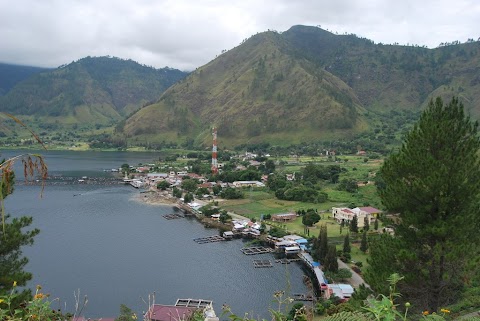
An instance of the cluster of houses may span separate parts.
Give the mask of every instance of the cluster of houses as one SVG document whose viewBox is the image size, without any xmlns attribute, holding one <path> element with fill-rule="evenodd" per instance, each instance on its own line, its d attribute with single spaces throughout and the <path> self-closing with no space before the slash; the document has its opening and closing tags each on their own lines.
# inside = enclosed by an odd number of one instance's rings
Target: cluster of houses
<svg viewBox="0 0 480 321">
<path fill-rule="evenodd" d="M 298 254 L 298 257 L 312 270 L 316 277 L 320 289 L 324 298 L 328 299 L 333 295 L 344 301 L 348 300 L 352 295 L 354 291 L 353 287 L 349 284 L 329 284 L 321 268 L 321 264 L 319 262 L 315 262 L 312 257 L 307 251 L 308 244 L 308 240 L 298 235 L 288 235 L 281 238 L 268 237 L 270 238 L 268 239 L 274 242 L 275 249 L 286 252 L 284 254 Z"/>
<path fill-rule="evenodd" d="M 184 178 L 187 177 L 191 179 L 197 179 L 199 183 L 198 188 L 206 188 L 210 190 L 217 184 L 223 188 L 229 187 L 234 188 L 257 187 L 266 187 L 265 183 L 269 176 L 263 176 L 261 181 L 235 181 L 231 183 L 221 182 L 208 182 L 204 176 L 193 173 L 189 173 L 185 171 L 172 171 L 167 173 L 154 173 L 138 174 L 133 178 L 129 178 L 125 175 L 124 182 L 129 184 L 136 188 L 149 187 L 156 187 L 159 182 L 164 181 L 168 182 L 171 187 L 180 187 Z"/>
</svg>

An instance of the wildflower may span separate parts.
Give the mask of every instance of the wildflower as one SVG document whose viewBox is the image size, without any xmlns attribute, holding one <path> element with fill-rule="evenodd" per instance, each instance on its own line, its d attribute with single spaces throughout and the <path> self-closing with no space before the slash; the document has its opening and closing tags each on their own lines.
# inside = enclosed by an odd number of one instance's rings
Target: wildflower
<svg viewBox="0 0 480 321">
<path fill-rule="evenodd" d="M 137 319 L 137 315 L 135 313 L 132 315 L 132 319 L 135 320 Z"/>
<path fill-rule="evenodd" d="M 408 308 L 412 305 L 408 302 L 406 302 L 405 305 L 406 308 Z"/>
<path fill-rule="evenodd" d="M 6 301 L 4 299 L 0 299 L 0 304 L 4 302 Z"/>
<path fill-rule="evenodd" d="M 43 299 L 44 297 L 45 296 L 41 293 L 36 294 L 34 295 L 34 299 Z"/>
<path fill-rule="evenodd" d="M 17 285 L 17 281 L 14 281 L 13 283 L 13 287 L 16 287 Z"/>
<path fill-rule="evenodd" d="M 42 289 L 41 285 L 37 285 L 36 288 L 37 290 L 41 290 Z"/>
<path fill-rule="evenodd" d="M 428 310 L 425 311 L 424 310 L 422 314 L 425 316 L 430 314 Z"/>
<path fill-rule="evenodd" d="M 443 309 L 443 307 L 440 311 L 445 314 L 451 313 L 449 312 L 451 311 L 447 309 Z"/>
</svg>

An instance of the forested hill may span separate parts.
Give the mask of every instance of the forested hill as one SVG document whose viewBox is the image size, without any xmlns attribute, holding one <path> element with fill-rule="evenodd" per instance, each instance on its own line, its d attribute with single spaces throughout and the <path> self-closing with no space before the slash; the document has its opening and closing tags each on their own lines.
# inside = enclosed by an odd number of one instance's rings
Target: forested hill
<svg viewBox="0 0 480 321">
<path fill-rule="evenodd" d="M 18 84 L 4 96 L 0 98 L 0 111 L 6 111 L 19 115 L 33 115 L 37 117 L 45 117 L 46 121 L 53 120 L 68 123 L 114 124 L 128 114 L 144 105 L 157 100 L 164 91 L 173 84 L 184 77 L 187 73 L 174 69 L 169 68 L 157 69 L 141 65 L 136 62 L 112 57 L 86 57 L 70 64 L 62 66 L 54 70 L 35 74 Z"/>
<path fill-rule="evenodd" d="M 431 97 L 441 96 L 447 100 L 453 95 L 459 96 L 467 108 L 476 118 L 480 117 L 480 42 L 471 39 L 466 43 L 445 43 L 434 49 L 416 46 L 376 44 L 370 40 L 352 35 L 336 35 L 316 27 L 300 26 L 294 26 L 281 35 L 288 42 L 295 57 L 308 60 L 323 68 L 341 79 L 351 87 L 364 107 L 382 110 L 386 109 L 411 108 L 417 109 L 425 106 Z"/>
<path fill-rule="evenodd" d="M 193 139 L 199 142 L 206 141 L 211 127 L 216 125 L 223 140 L 230 143 L 265 141 L 276 143 L 295 143 L 354 134 L 369 128 L 372 113 L 401 109 L 418 110 L 424 107 L 432 97 L 441 96 L 447 101 L 454 95 L 459 97 L 473 116 L 480 117 L 480 43 L 472 40 L 467 43 L 446 44 L 436 49 L 414 46 L 376 44 L 370 40 L 351 35 L 337 35 L 316 27 L 295 26 L 285 32 L 279 33 L 270 31 L 254 35 L 237 47 L 222 54 L 165 92 L 158 103 L 143 108 L 117 127 L 118 131 L 139 141 L 165 141 Z"/>
<path fill-rule="evenodd" d="M 348 133 L 361 130 L 365 123 L 361 115 L 362 111 L 360 102 L 351 89 L 340 79 L 306 59 L 293 56 L 288 44 L 280 34 L 273 32 L 265 32 L 252 37 L 239 46 L 222 54 L 206 65 L 201 67 L 165 92 L 158 103 L 143 108 L 122 123 L 117 129 L 127 137 L 149 142 L 194 140 L 199 143 L 211 140 L 211 127 L 216 126 L 224 146 L 250 142 L 267 141 L 281 144 L 317 140 L 327 135 L 331 137 L 333 132 Z"/>
<path fill-rule="evenodd" d="M 10 90 L 19 82 L 29 77 L 33 74 L 49 70 L 48 68 L 45 68 L 29 66 L 17 65 L 4 63 L 0 63 L 0 96 L 4 95 Z"/>
</svg>

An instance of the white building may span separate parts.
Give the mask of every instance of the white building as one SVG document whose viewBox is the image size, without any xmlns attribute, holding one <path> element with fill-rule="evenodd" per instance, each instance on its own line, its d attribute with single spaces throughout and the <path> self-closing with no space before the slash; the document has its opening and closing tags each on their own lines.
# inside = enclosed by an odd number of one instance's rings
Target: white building
<svg viewBox="0 0 480 321">
<path fill-rule="evenodd" d="M 369 219 L 368 220 L 369 224 L 373 223 L 375 219 L 375 216 L 368 212 L 357 207 L 353 209 L 345 208 L 340 208 L 332 207 L 332 214 L 334 218 L 339 224 L 343 221 L 347 223 L 351 222 L 354 217 L 357 216 L 357 226 L 360 228 L 364 227 L 365 218 Z"/>
</svg>

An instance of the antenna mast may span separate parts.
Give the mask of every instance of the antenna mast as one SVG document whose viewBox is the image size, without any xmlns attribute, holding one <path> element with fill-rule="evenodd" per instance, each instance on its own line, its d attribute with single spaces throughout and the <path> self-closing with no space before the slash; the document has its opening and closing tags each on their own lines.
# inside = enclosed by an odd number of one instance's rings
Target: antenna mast
<svg viewBox="0 0 480 321">
<path fill-rule="evenodd" d="M 213 138 L 212 157 L 212 165 L 211 163 L 212 174 L 214 175 L 218 173 L 217 151 L 217 131 L 215 127 L 214 127 L 212 132 Z"/>
</svg>

